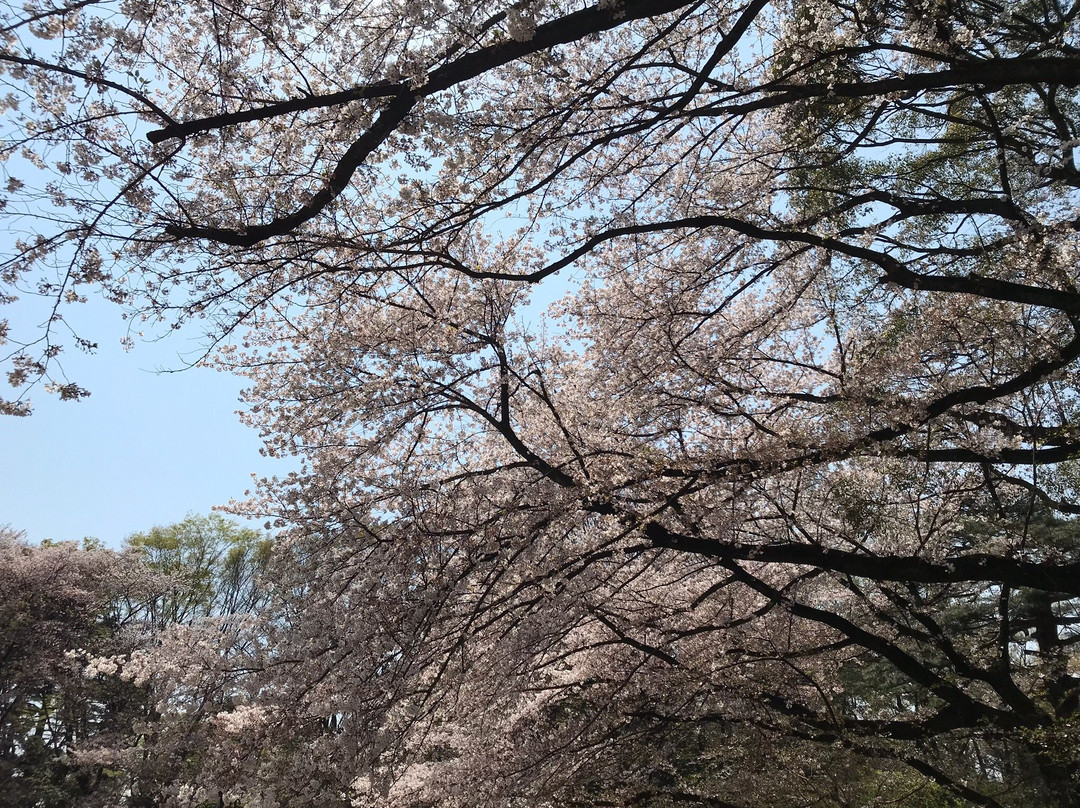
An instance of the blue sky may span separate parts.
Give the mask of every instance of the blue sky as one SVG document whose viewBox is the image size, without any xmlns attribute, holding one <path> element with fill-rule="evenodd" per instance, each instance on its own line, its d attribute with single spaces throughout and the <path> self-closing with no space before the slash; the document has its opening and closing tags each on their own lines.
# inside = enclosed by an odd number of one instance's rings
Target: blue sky
<svg viewBox="0 0 1080 808">
<path fill-rule="evenodd" d="M 0 417 L 0 523 L 26 532 L 29 541 L 77 539 L 92 535 L 115 547 L 130 533 L 181 520 L 187 512 L 206 513 L 213 507 L 243 496 L 254 472 L 262 476 L 287 473 L 292 464 L 260 457 L 257 432 L 241 425 L 235 413 L 243 380 L 202 367 L 164 374 L 158 369 L 179 368 L 199 349 L 198 333 L 181 331 L 151 343 L 137 341 L 133 351 L 124 352 L 119 341 L 127 333 L 118 308 L 106 302 L 92 302 L 76 308 L 82 335 L 99 342 L 98 354 L 88 356 L 67 350 L 60 358 L 68 376 L 91 390 L 92 396 L 80 402 L 62 402 L 36 388 L 31 395 L 35 413 L 26 418 Z M 0 308 L 0 318 L 26 321 L 28 300 Z"/>
</svg>

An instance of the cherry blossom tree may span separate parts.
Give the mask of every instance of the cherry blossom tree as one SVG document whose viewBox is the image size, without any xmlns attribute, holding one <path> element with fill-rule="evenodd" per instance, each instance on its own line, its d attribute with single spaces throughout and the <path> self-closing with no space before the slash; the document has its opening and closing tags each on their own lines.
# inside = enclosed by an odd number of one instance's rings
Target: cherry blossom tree
<svg viewBox="0 0 1080 808">
<path fill-rule="evenodd" d="M 132 722 L 146 719 L 146 694 L 111 676 L 94 676 L 84 663 L 87 658 L 126 655 L 140 644 L 140 614 L 129 606 L 141 602 L 157 582 L 133 556 L 113 552 L 92 544 L 59 543 L 31 548 L 18 533 L 0 529 L 0 684 L 0 769 L 5 786 L 0 792 L 0 806 L 26 806 L 113 805 L 120 799 L 126 781 L 95 761 L 77 756 L 76 746 L 127 742 Z"/>
<path fill-rule="evenodd" d="M 190 516 L 176 525 L 157 527 L 129 538 L 124 553 L 108 550 L 95 540 L 28 545 L 21 534 L 0 528 L 0 673 L 0 771 L 6 786 L 0 792 L 0 806 L 55 808 L 78 806 L 153 805 L 143 797 L 143 779 L 131 779 L 131 772 L 146 776 L 145 745 L 159 721 L 146 688 L 117 677 L 122 660 L 156 645 L 158 633 L 200 617 L 224 618 L 255 609 L 261 601 L 257 582 L 270 541 L 218 515 L 207 517 Z M 116 751 L 134 748 L 126 757 Z M 228 629 L 227 618 L 218 625 Z"/>
<path fill-rule="evenodd" d="M 895 0 L 721 3 L 644 1 L 475 3 L 385 0 L 336 6 L 282 2 L 248 5 L 199 0 L 187 4 L 79 3 L 11 8 L 4 19 L 9 215 L 24 232 L 2 273 L 10 288 L 55 300 L 44 336 L 15 338 L 11 382 L 83 395 L 55 364 L 67 304 L 94 290 L 164 323 L 203 318 L 217 364 L 250 376 L 247 419 L 263 433 L 269 453 L 302 455 L 302 472 L 263 484 L 248 507 L 284 528 L 276 600 L 245 643 L 221 630 L 176 629 L 158 653 L 130 658 L 123 675 L 157 686 L 164 723 L 155 748 L 176 776 L 159 786 L 166 804 L 645 804 L 778 805 L 831 791 L 828 770 L 859 772 L 867 805 L 875 789 L 924 789 L 975 805 L 1077 804 L 1077 715 L 1076 372 L 1080 355 L 1077 217 L 1077 6 L 1049 0 Z M 750 776 L 764 765 L 784 773 L 766 783 Z"/>
</svg>

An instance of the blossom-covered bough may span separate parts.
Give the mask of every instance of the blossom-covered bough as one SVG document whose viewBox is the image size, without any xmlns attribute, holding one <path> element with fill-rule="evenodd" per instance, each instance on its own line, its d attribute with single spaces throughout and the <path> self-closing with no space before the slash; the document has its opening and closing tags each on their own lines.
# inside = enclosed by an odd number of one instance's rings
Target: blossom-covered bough
<svg viewBox="0 0 1080 808">
<path fill-rule="evenodd" d="M 205 318 L 216 362 L 250 377 L 248 420 L 263 432 L 269 452 L 303 456 L 303 472 L 266 483 L 248 508 L 272 515 L 285 533 L 273 608 L 251 624 L 252 642 L 188 629 L 126 665 L 125 675 L 157 682 L 164 718 L 151 737 L 163 805 L 868 805 L 882 799 L 987 805 L 1077 805 L 1078 598 L 1076 371 L 1080 348 L 1077 7 L 1052 0 L 843 2 L 396 2 L 237 4 L 199 1 L 182 4 L 90 3 L 10 9 L 4 19 L 9 212 L 24 233 L 2 271 L 5 283 L 58 301 L 48 335 L 15 353 L 14 382 L 49 377 L 64 396 L 82 391 L 50 376 L 65 301 L 95 288 L 152 318 Z M 563 295 L 541 315 L 530 296 Z"/>
</svg>

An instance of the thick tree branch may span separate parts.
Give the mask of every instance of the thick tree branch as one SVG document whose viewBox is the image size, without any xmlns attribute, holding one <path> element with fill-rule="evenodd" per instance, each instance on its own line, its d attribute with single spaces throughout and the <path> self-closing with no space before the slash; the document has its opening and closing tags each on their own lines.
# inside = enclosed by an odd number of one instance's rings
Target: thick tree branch
<svg viewBox="0 0 1080 808">
<path fill-rule="evenodd" d="M 736 104 L 722 102 L 689 111 L 691 115 L 726 116 L 740 115 L 810 99 L 833 99 L 870 97 L 893 94 L 913 95 L 921 92 L 967 86 L 995 89 L 1018 85 L 1047 84 L 1073 87 L 1080 86 L 1080 57 L 1021 57 L 969 62 L 941 71 L 911 74 L 870 81 L 831 84 L 811 83 L 795 85 L 776 84 L 763 86 L 756 91 L 769 94 L 763 98 Z"/>
<path fill-rule="evenodd" d="M 1080 561 L 1060 564 L 1027 561 L 980 553 L 957 556 L 944 561 L 932 561 L 918 556 L 872 555 L 805 544 L 752 544 L 682 535 L 654 521 L 645 525 L 644 534 L 655 546 L 694 554 L 727 562 L 744 561 L 815 567 L 831 572 L 879 581 L 905 582 L 933 584 L 1003 582 L 1010 585 L 1080 596 Z"/>
<path fill-rule="evenodd" d="M 408 84 L 385 82 L 351 88 L 340 92 L 300 97 L 277 102 L 261 107 L 220 114 L 173 124 L 147 133 L 147 139 L 152 143 L 159 143 L 172 138 L 186 138 L 192 135 L 308 110 L 338 106 L 361 100 L 391 97 L 408 93 Z"/>
<path fill-rule="evenodd" d="M 464 55 L 430 73 L 422 85 L 398 90 L 368 130 L 355 141 L 338 162 L 327 184 L 304 205 L 292 213 L 242 231 L 237 229 L 173 224 L 166 227 L 167 233 L 178 238 L 203 238 L 234 246 L 251 246 L 269 238 L 286 234 L 315 217 L 342 193 L 359 167 L 386 139 L 406 117 L 421 98 L 449 88 L 521 58 L 641 19 L 668 13 L 693 4 L 701 0 L 625 0 L 611 8 L 595 6 L 538 26 L 533 37 L 526 42 L 504 41 Z M 163 140 L 167 134 L 154 134 Z"/>
<path fill-rule="evenodd" d="M 889 640 L 857 625 L 837 613 L 811 606 L 784 594 L 747 570 L 734 560 L 725 560 L 723 564 L 740 582 L 768 599 L 780 602 L 794 616 L 827 626 L 861 646 L 886 660 L 911 680 L 928 689 L 961 715 L 970 727 L 981 721 L 1013 727 L 1020 716 L 981 703 Z M 1035 720 L 1030 726 L 1037 726 L 1042 722 Z"/>
<path fill-rule="evenodd" d="M 645 223 L 608 229 L 589 238 L 581 246 L 559 259 L 532 273 L 513 273 L 473 270 L 463 267 L 458 269 L 469 277 L 537 282 L 578 261 L 603 243 L 628 236 L 686 229 L 726 228 L 763 242 L 800 243 L 828 250 L 870 262 L 886 272 L 882 280 L 915 290 L 962 293 L 1001 301 L 1040 306 L 1080 315 L 1080 294 L 1065 290 L 1059 290 L 1000 280 L 979 275 L 946 276 L 917 273 L 888 254 L 851 244 L 840 239 L 804 232 L 767 228 L 733 217 L 717 215 L 702 215 L 659 222 Z"/>
</svg>

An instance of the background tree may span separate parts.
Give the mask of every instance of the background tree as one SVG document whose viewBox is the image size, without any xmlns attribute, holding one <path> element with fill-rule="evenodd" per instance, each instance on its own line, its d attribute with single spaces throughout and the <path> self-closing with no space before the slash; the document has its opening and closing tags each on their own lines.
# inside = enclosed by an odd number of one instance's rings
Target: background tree
<svg viewBox="0 0 1080 808">
<path fill-rule="evenodd" d="M 250 375 L 249 414 L 273 453 L 303 453 L 305 471 L 265 485 L 253 506 L 288 527 L 273 616 L 247 636 L 179 631 L 155 653 L 129 659 L 124 675 L 154 683 L 165 722 L 154 747 L 182 777 L 158 784 L 163 802 L 479 804 L 654 800 L 773 805 L 802 778 L 835 803 L 875 797 L 833 793 L 809 749 L 843 749 L 846 769 L 968 803 L 1077 805 L 1074 624 L 1080 567 L 1069 520 L 1080 509 L 1065 465 L 1077 457 L 1077 108 L 1076 4 L 950 0 L 821 2 L 380 3 L 235 7 L 210 1 L 151 7 L 99 4 L 12 9 L 4 21 L 11 159 L 8 209 L 30 231 L 5 267 L 5 281 L 74 301 L 81 283 L 164 319 L 205 317 L 221 364 Z M 673 738 L 689 726 L 730 757 L 716 726 L 781 744 L 769 764 L 789 776 L 750 786 L 743 771 L 692 772 Z M 46 337 L 12 356 L 15 384 L 49 377 L 58 319 Z M 529 307 L 530 288 L 561 273 L 565 297 L 540 320 Z M 40 196 L 18 173 L 21 159 L 54 172 Z M 50 379 L 62 397 L 82 395 L 75 381 Z M 664 750 L 664 765 L 645 765 L 649 747 Z"/>
<path fill-rule="evenodd" d="M 256 610 L 264 600 L 258 578 L 263 572 L 271 540 L 216 514 L 209 517 L 190 516 L 175 525 L 161 526 L 127 538 L 125 552 L 108 551 L 99 542 L 26 544 L 21 535 L 6 529 L 0 536 L 0 572 L 5 585 L 0 597 L 0 705 L 2 709 L 0 764 L 5 787 L 0 793 L 0 804 L 14 808 L 41 807 L 153 805 L 140 780 L 130 778 L 136 760 L 140 773 L 148 764 L 144 744 L 155 735 L 158 717 L 146 686 L 119 679 L 119 661 L 156 644 L 160 633 L 204 619 L 220 618 Z M 134 751 L 128 759 L 115 751 L 129 747 Z"/>
<path fill-rule="evenodd" d="M 119 772 L 78 758 L 73 751 L 81 744 L 128 737 L 132 721 L 145 720 L 145 693 L 113 677 L 84 676 L 84 659 L 90 655 L 106 657 L 128 653 L 139 644 L 139 615 L 122 605 L 143 600 L 154 585 L 154 578 L 130 555 L 117 554 L 91 542 L 80 547 L 71 542 L 28 547 L 21 535 L 6 529 L 0 537 L 0 650 L 0 781 L 0 805 L 15 807 L 65 808 L 74 804 L 107 805 L 121 801 L 125 783 Z"/>
<path fill-rule="evenodd" d="M 134 533 L 125 540 L 125 545 L 141 554 L 149 569 L 168 576 L 172 583 L 171 588 L 141 606 L 149 621 L 160 629 L 176 624 L 190 624 L 202 618 L 257 612 L 265 601 L 265 593 L 258 579 L 265 571 L 272 548 L 272 539 L 252 528 L 246 528 L 219 514 L 213 513 L 207 516 L 188 515 L 183 521 L 171 525 L 154 527 L 144 533 Z"/>
</svg>

